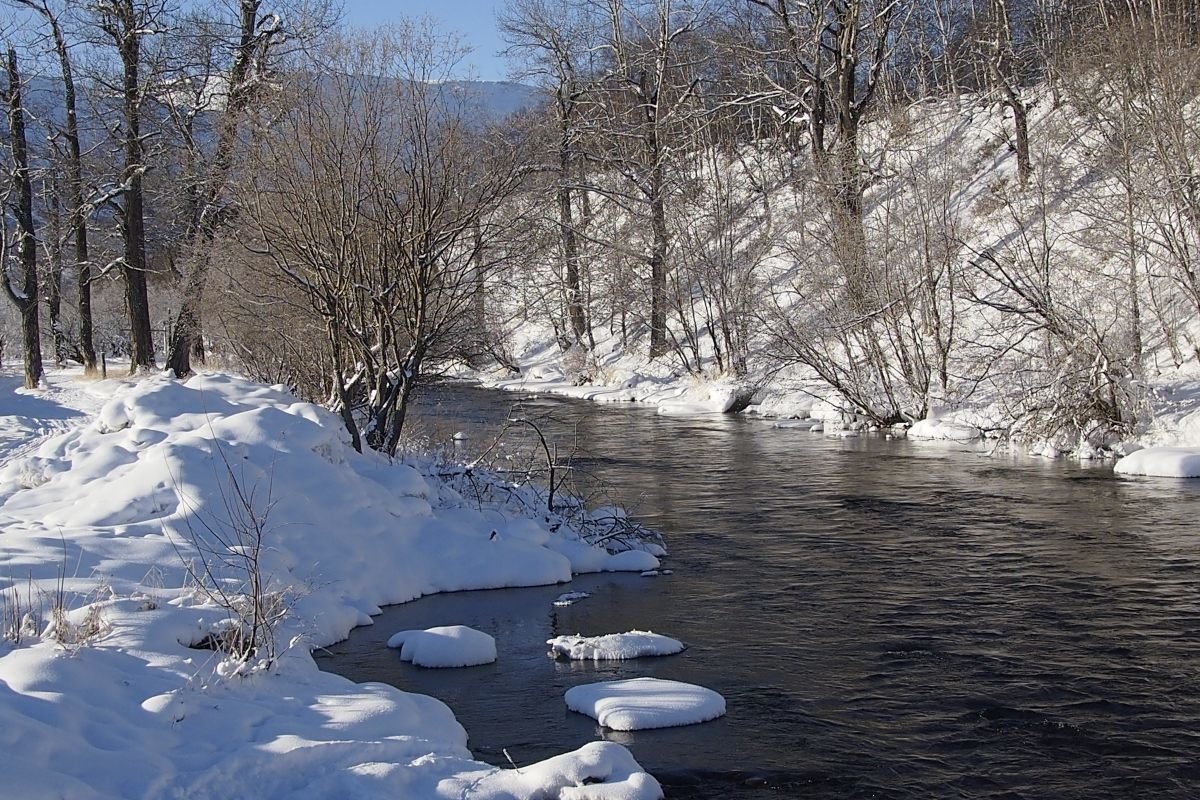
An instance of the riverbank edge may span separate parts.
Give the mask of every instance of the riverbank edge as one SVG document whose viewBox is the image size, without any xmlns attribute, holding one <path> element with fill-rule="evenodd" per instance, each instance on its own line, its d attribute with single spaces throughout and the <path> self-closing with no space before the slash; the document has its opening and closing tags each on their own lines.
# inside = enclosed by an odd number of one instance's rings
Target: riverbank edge
<svg viewBox="0 0 1200 800">
<path fill-rule="evenodd" d="M 11 760 L 5 786 L 23 797 L 239 797 L 254 785 L 256 798 L 291 797 L 302 788 L 312 796 L 398 797 L 473 797 L 503 800 L 537 794 L 579 800 L 661 797 L 661 790 L 621 746 L 602 741 L 515 772 L 472 760 L 465 733 L 444 703 L 379 684 L 356 684 L 316 668 L 310 649 L 339 640 L 387 605 L 442 591 L 566 583 L 574 574 L 605 568 L 609 561 L 551 533 L 543 519 L 474 512 L 412 467 L 348 451 L 338 417 L 276 388 L 213 372 L 180 383 L 162 375 L 126 380 L 82 381 L 70 373 L 54 373 L 43 390 L 12 389 L 3 425 L 11 436 L 0 459 L 0 509 L 7 560 L 5 598 L 64 598 L 63 610 L 16 617 L 16 640 L 0 641 L 0 745 Z M 309 525 L 287 518 L 264 558 L 290 581 L 305 584 L 280 627 L 273 657 L 241 660 L 196 646 L 227 622 L 229 612 L 185 580 L 186 527 L 207 528 L 202 516 L 230 499 L 210 490 L 214 445 L 247 476 L 256 468 L 270 471 L 273 491 L 300 505 Z M 372 496 L 341 497 L 344 486 L 318 487 L 339 476 Z M 657 559 L 647 556 L 611 566 L 639 572 Z M 183 491 L 190 497 L 172 511 L 163 506 L 163 497 Z M 311 485 L 291 481 L 308 469 L 321 473 Z M 344 519 L 360 498 L 373 501 Z M 322 516 L 320 504 L 338 505 Z"/>
</svg>

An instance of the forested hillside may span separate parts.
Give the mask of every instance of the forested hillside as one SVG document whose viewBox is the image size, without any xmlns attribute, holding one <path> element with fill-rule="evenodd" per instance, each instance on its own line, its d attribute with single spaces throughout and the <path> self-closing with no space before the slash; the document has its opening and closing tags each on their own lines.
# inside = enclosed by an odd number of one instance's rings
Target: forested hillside
<svg viewBox="0 0 1200 800">
<path fill-rule="evenodd" d="M 500 14 L 518 87 L 457 82 L 463 42 L 421 20 L 363 34 L 342 29 L 322 3 L 257 0 L 172 7 L 152 0 L 8 0 L 3 257 L 10 303 L 6 357 L 25 345 L 28 384 L 40 381 L 39 345 L 57 362 L 131 361 L 131 370 L 171 367 L 179 377 L 215 360 L 334 406 L 359 446 L 395 452 L 413 391 L 454 362 L 481 372 L 526 370 L 586 386 L 729 384 L 780 412 L 817 401 L 840 416 L 886 426 L 953 411 L 977 430 L 1066 449 L 1111 443 L 1143 430 L 1153 415 L 1153 386 L 1195 367 L 1200 354 L 1198 132 L 1200 6 L 1187 0 L 511 0 Z"/>
</svg>

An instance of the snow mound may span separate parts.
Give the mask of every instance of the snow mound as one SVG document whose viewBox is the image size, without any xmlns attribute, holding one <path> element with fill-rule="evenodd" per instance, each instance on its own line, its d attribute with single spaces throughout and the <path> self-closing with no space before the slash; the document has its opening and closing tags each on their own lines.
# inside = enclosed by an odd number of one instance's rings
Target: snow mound
<svg viewBox="0 0 1200 800">
<path fill-rule="evenodd" d="M 480 775 L 467 774 L 438 787 L 447 795 L 484 800 L 514 800 L 518 798 L 553 798 L 557 800 L 659 800 L 664 796 L 661 787 L 653 777 L 644 772 L 624 747 L 608 742 L 592 742 L 571 753 L 559 756 L 516 770 L 497 770 Z"/>
<path fill-rule="evenodd" d="M 388 647 L 401 649 L 400 660 L 412 662 L 416 666 L 431 668 L 448 668 L 474 666 L 496 662 L 497 652 L 494 637 L 466 626 L 445 626 L 422 630 L 408 630 L 395 633 L 387 642 Z"/>
<path fill-rule="evenodd" d="M 595 637 L 573 636 L 559 636 L 546 641 L 551 648 L 551 655 L 569 660 L 622 660 L 653 656 L 671 655 L 684 651 L 685 645 L 678 640 L 652 632 L 635 630 L 626 633 L 610 634 Z"/>
<path fill-rule="evenodd" d="M 726 706 L 724 698 L 716 692 L 693 684 L 652 678 L 638 678 L 587 684 L 572 688 L 564 694 L 568 708 L 596 719 L 602 726 L 623 731 L 651 729 L 695 724 L 715 719 L 725 714 Z"/>
<path fill-rule="evenodd" d="M 947 412 L 937 409 L 930 409 L 927 418 L 914 423 L 908 431 L 909 439 L 944 440 L 965 442 L 974 441 L 981 438 L 981 432 L 977 427 L 948 419 Z"/>
<path fill-rule="evenodd" d="M 715 381 L 687 388 L 677 397 L 658 400 L 658 414 L 680 414 L 684 415 L 710 413 L 735 413 L 747 407 L 753 393 L 748 387 L 724 381 Z"/>
<path fill-rule="evenodd" d="M 1200 478 L 1200 448 L 1188 447 L 1153 447 L 1139 450 L 1121 458 L 1113 468 L 1116 474 L 1179 478 Z"/>
</svg>

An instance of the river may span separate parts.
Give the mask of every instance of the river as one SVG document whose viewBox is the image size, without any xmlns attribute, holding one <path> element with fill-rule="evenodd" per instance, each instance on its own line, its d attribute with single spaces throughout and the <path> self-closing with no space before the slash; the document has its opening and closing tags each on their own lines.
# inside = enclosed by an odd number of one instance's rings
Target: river
<svg viewBox="0 0 1200 800">
<path fill-rule="evenodd" d="M 769 422 L 740 416 L 679 417 L 542 397 L 524 403 L 517 413 L 538 419 L 563 452 L 578 445 L 577 465 L 668 538 L 670 576 L 584 575 L 568 586 L 448 594 L 393 607 L 318 659 L 323 667 L 359 681 L 378 680 L 447 701 L 469 733 L 471 750 L 482 760 L 518 767 L 604 737 L 625 744 L 673 798 L 1195 798 L 1200 786 L 1200 482 L 1115 478 L 1110 467 L 986 454 L 981 451 L 865 436 L 840 438 L 772 427 Z M 582 682 L 642 676 L 676 679 L 707 686 L 725 695 L 729 713 L 719 720 L 696 726 L 630 733 L 603 731 L 589 718 L 565 710 L 563 691 Z M 500 655 L 496 664 L 464 670 L 423 670 L 404 663 L 383 642 L 398 629 L 467 624 L 495 635 Z M 427 392 L 413 416 L 436 443 L 464 430 L 479 449 L 520 398 L 461 386 L 442 386 Z M 545 640 L 558 634 L 600 634 L 653 629 L 690 645 L 678 656 L 597 665 L 562 663 L 547 657 Z M 561 609 L 551 601 L 568 587 L 593 596 Z"/>
</svg>

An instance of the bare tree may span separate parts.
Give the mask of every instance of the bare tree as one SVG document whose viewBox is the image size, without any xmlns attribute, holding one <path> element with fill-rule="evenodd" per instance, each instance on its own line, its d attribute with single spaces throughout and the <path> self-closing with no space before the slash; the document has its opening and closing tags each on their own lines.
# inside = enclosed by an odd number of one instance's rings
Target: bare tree
<svg viewBox="0 0 1200 800">
<path fill-rule="evenodd" d="M 77 91 L 73 61 L 64 25 L 65 6 L 45 0 L 10 0 L 16 4 L 31 9 L 43 19 L 48 28 L 53 51 L 57 61 L 63 86 L 63 106 L 65 118 L 61 133 L 67 147 L 59 160 L 65 164 L 65 186 L 55 187 L 53 203 L 61 196 L 65 204 L 66 223 L 51 244 L 59 269 L 55 271 L 60 278 L 62 264 L 61 253 L 63 244 L 69 240 L 73 247 L 73 263 L 76 279 L 78 326 L 76 350 L 87 375 L 93 375 L 98 370 L 93 336 L 91 266 L 89 259 L 87 212 L 84 197 L 81 136 L 79 131 Z M 60 329 L 57 318 L 56 298 L 60 296 L 57 279 L 52 281 L 55 290 L 51 300 L 51 320 L 56 342 L 56 359 L 62 357 L 64 331 Z"/>
<path fill-rule="evenodd" d="M 197 33 L 191 40 L 200 52 L 185 62 L 183 73 L 176 82 L 180 88 L 167 97 L 167 108 L 187 151 L 187 204 L 182 246 L 188 261 L 183 280 L 180 309 L 172 326 L 167 366 L 180 378 L 191 373 L 191 356 L 204 360 L 201 314 L 203 295 L 209 269 L 208 251 L 216 231 L 228 210 L 224 200 L 243 116 L 260 89 L 271 39 L 278 33 L 282 21 L 276 14 L 261 14 L 262 0 L 237 0 L 235 36 L 227 75 L 219 52 L 226 44 L 215 30 L 224 25 L 222 20 L 192 18 Z M 207 125 L 199 132 L 195 128 L 197 116 L 213 113 L 215 105 L 215 142 L 210 153 L 206 153 Z"/>
<path fill-rule="evenodd" d="M 192 370 L 191 358 L 204 362 L 202 311 L 205 288 L 210 270 L 209 253 L 218 230 L 237 213 L 230 185 L 237 175 L 237 156 L 245 150 L 247 126 L 270 91 L 269 73 L 293 51 L 309 47 L 332 26 L 332 7 L 327 3 L 274 3 L 266 6 L 263 0 L 238 0 L 231 16 L 216 5 L 191 12 L 175 35 L 182 49 L 172 82 L 174 89 L 163 100 L 186 159 L 182 171 L 186 187 L 181 235 L 176 247 L 184 259 L 179 312 L 173 321 L 167 367 L 181 378 Z"/>
<path fill-rule="evenodd" d="M 10 45 L 7 49 L 7 88 L 5 94 L 8 116 L 8 135 L 11 160 L 6 189 L 4 223 L 0 236 L 0 267 L 3 271 L 4 288 L 21 315 L 24 362 L 25 388 L 37 388 L 40 384 L 44 373 L 40 339 L 37 261 L 37 241 L 33 205 L 33 184 L 31 179 L 20 69 L 15 49 Z M 14 218 L 16 259 L 20 277 L 15 278 L 10 269 L 7 217 L 10 212 Z"/>
<path fill-rule="evenodd" d="M 1078 257 L 1061 247 L 1063 236 L 1052 227 L 1048 215 L 1049 188 L 1040 174 L 1029 192 L 1005 199 L 1006 234 L 999 245 L 975 251 L 971 264 L 976 276 L 966 284 L 966 293 L 1003 343 L 990 369 L 1003 376 L 1014 427 L 1028 439 L 1091 440 L 1127 433 L 1137 421 L 1138 392 L 1131 379 L 1137 374 L 1124 332 L 1126 325 L 1119 303 L 1124 296 L 1122 275 L 1107 275 L 1074 262 Z"/>
<path fill-rule="evenodd" d="M 667 332 L 682 363 L 693 373 L 701 373 L 709 355 L 718 372 L 740 377 L 747 376 L 751 339 L 763 291 L 762 266 L 775 244 L 776 236 L 767 187 L 777 188 L 771 177 L 770 159 L 759 145 L 740 146 L 730 143 L 730 131 L 713 119 L 700 131 L 689 159 L 680 161 L 687 187 L 671 221 L 678 257 L 672 277 L 670 299 L 683 327 Z"/>
<path fill-rule="evenodd" d="M 816 4 L 796 0 L 748 0 L 752 13 L 747 23 L 758 32 L 757 45 L 767 49 L 765 60 L 750 53 L 755 62 L 764 61 L 767 68 L 758 67 L 758 101 L 777 105 L 791 124 L 802 123 L 807 130 L 810 152 L 829 197 L 830 213 L 835 232 L 833 250 L 845 273 L 847 298 L 860 314 L 871 311 L 872 275 L 865 260 L 867 251 L 863 226 L 863 197 L 867 181 L 860 146 L 860 130 L 878 90 L 895 39 L 894 28 L 901 19 L 899 4 L 893 0 L 822 0 Z"/>
<path fill-rule="evenodd" d="M 605 46 L 609 65 L 604 86 L 606 115 L 601 126 L 603 144 L 590 157 L 625 178 L 626 191 L 608 191 L 608 197 L 635 213 L 643 211 L 649 227 L 649 240 L 641 259 L 649 269 L 649 356 L 654 359 L 668 352 L 667 321 L 667 287 L 672 241 L 668 221 L 670 200 L 679 194 L 681 184 L 670 163 L 675 150 L 691 146 L 690 133 L 699 118 L 700 57 L 692 39 L 709 17 L 706 3 L 693 4 L 671 0 L 607 0 L 608 37 Z"/>
<path fill-rule="evenodd" d="M 142 75 L 142 41 L 148 37 L 161 34 L 165 20 L 167 0 L 96 0 L 93 7 L 96 23 L 115 48 L 121 64 L 122 142 L 121 203 L 120 207 L 121 229 L 124 250 L 121 265 L 130 330 L 131 373 L 156 367 L 148 291 L 143 178 L 147 169 L 142 128 L 142 113 L 146 90 Z"/>
<path fill-rule="evenodd" d="M 1015 41 L 1013 12 L 1009 0 L 989 0 L 990 51 L 989 70 L 993 82 L 1013 116 L 1014 134 L 1019 184 L 1023 187 L 1027 184 L 1031 171 L 1028 126 L 1028 114 L 1031 107 L 1022 94 L 1020 69 Z"/>
<path fill-rule="evenodd" d="M 354 442 L 391 454 L 396 452 L 410 397 L 423 376 L 425 360 L 454 350 L 472 330 L 476 294 L 484 278 L 503 263 L 506 222 L 492 213 L 515 192 L 521 179 L 513 141 L 479 128 L 472 100 L 447 83 L 464 50 L 426 25 L 407 22 L 364 38 L 347 38 L 330 44 L 318 54 L 324 69 L 311 68 L 290 76 L 296 99 L 258 143 L 256 170 L 248 185 L 249 249 L 268 260 L 303 292 L 326 327 L 335 399 Z M 366 414 L 362 433 L 354 414 L 357 408 Z"/>
<path fill-rule="evenodd" d="M 501 17 L 501 29 L 510 45 L 510 52 L 520 55 L 527 64 L 525 75 L 539 78 L 551 94 L 555 129 L 554 164 L 557 180 L 555 188 L 565 301 L 574 345 L 591 346 L 591 334 L 581 276 L 582 249 L 584 245 L 577 229 L 577 196 L 588 189 L 579 187 L 583 165 L 582 141 L 588 108 L 595 103 L 597 68 L 592 62 L 598 35 L 598 18 L 587 3 L 540 0 L 515 0 Z"/>
</svg>

